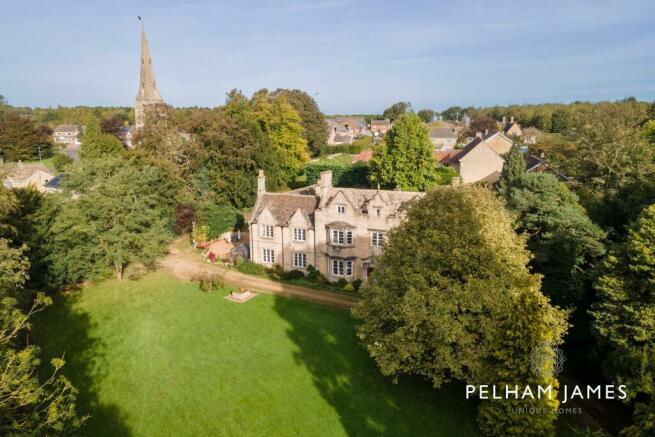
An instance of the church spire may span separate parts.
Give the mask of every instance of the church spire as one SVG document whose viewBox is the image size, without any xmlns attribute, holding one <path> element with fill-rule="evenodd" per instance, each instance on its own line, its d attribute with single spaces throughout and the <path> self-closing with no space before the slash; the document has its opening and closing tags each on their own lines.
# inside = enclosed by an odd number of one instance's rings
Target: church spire
<svg viewBox="0 0 655 437">
<path fill-rule="evenodd" d="M 141 21 L 141 53 L 140 76 L 140 81 L 138 93 L 136 99 L 135 115 L 136 119 L 136 125 L 137 129 L 143 127 L 145 114 L 144 115 L 145 106 L 164 102 L 157 88 L 152 66 L 152 61 L 149 52 L 147 39 L 143 25 L 143 21 Z"/>
</svg>

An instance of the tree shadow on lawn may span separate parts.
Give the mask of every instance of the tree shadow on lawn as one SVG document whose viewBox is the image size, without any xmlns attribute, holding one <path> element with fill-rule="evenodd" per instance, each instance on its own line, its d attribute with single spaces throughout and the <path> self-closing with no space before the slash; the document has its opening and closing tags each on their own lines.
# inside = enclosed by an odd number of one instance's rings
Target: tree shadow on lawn
<svg viewBox="0 0 655 437">
<path fill-rule="evenodd" d="M 339 310 L 282 297 L 276 297 L 275 309 L 291 326 L 287 334 L 300 350 L 294 353 L 296 360 L 306 366 L 312 374 L 314 383 L 323 398 L 336 409 L 345 432 L 349 435 L 386 435 L 390 436 L 413 435 L 467 436 L 479 434 L 475 420 L 477 403 L 465 400 L 464 387 L 460 384 L 451 384 L 438 390 L 419 377 L 403 378 L 397 384 L 393 384 L 390 378 L 384 377 L 356 337 L 354 323 L 348 311 Z"/>
<path fill-rule="evenodd" d="M 79 416 L 91 416 L 74 435 L 111 436 L 131 436 L 132 432 L 125 423 L 124 415 L 119 406 L 100 402 L 97 391 L 109 371 L 105 358 L 106 345 L 102 340 L 91 335 L 92 330 L 97 324 L 91 320 L 88 314 L 76 308 L 75 304 L 80 298 L 80 290 L 65 296 L 61 294 L 54 296 L 54 304 L 38 316 L 35 323 L 36 343 L 42 348 L 42 363 L 49 363 L 50 359 L 64 355 L 65 363 L 62 372 L 79 391 L 76 407 Z M 46 364 L 41 370 L 45 375 L 50 369 Z"/>
</svg>

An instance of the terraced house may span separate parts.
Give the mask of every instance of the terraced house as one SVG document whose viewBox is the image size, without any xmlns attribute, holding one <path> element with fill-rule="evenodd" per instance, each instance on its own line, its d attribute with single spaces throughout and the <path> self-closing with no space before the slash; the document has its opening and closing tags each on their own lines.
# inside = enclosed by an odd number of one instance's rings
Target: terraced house
<svg viewBox="0 0 655 437">
<path fill-rule="evenodd" d="M 317 184 L 282 193 L 266 193 L 264 173 L 260 171 L 258 179 L 258 195 L 249 224 L 250 228 L 250 250 L 252 261 L 270 267 L 278 264 L 284 271 L 295 270 L 306 271 L 309 265 L 313 265 L 331 281 L 361 279 L 365 281 L 375 265 L 375 259 L 382 249 L 387 231 L 400 223 L 412 201 L 424 193 L 397 191 L 332 187 L 332 171 L 323 171 Z"/>
</svg>

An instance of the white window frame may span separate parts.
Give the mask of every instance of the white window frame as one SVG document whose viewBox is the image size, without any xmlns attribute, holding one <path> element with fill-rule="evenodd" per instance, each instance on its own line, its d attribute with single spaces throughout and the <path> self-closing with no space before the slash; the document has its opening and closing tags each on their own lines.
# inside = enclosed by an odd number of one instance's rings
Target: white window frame
<svg viewBox="0 0 655 437">
<path fill-rule="evenodd" d="M 346 231 L 338 229 L 331 229 L 331 238 L 330 240 L 333 245 L 348 246 L 353 245 L 353 234 L 351 230 Z"/>
<path fill-rule="evenodd" d="M 372 247 L 382 247 L 384 244 L 385 237 L 385 233 L 383 232 L 377 231 L 373 231 L 371 234 L 371 243 Z"/>
<path fill-rule="evenodd" d="M 293 228 L 293 240 L 296 241 L 302 241 L 302 242 L 306 241 L 306 229 L 304 228 Z"/>
<path fill-rule="evenodd" d="M 263 248 L 262 251 L 262 262 L 266 264 L 274 264 L 275 260 L 275 251 L 272 249 L 267 248 Z"/>
<path fill-rule="evenodd" d="M 332 259 L 331 266 L 331 272 L 332 276 L 343 277 L 353 277 L 353 260 Z"/>
<path fill-rule="evenodd" d="M 272 225 L 262 224 L 260 229 L 260 234 L 262 238 L 274 238 L 274 228 Z"/>
<path fill-rule="evenodd" d="M 377 217 L 381 217 L 382 212 L 382 208 L 378 207 L 376 207 L 374 208 L 375 214 Z"/>
<path fill-rule="evenodd" d="M 337 207 L 337 213 L 340 214 L 345 214 L 346 212 L 346 205 L 342 204 L 338 204 Z"/>
<path fill-rule="evenodd" d="M 293 255 L 293 267 L 305 269 L 307 266 L 307 254 L 303 252 L 294 252 Z"/>
</svg>

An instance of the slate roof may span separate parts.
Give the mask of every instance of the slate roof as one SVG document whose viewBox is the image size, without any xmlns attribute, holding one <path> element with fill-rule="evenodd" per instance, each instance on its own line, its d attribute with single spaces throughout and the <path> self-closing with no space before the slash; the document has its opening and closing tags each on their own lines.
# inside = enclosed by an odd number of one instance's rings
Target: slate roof
<svg viewBox="0 0 655 437">
<path fill-rule="evenodd" d="M 261 193 L 255 206 L 254 213 L 252 217 L 256 220 L 265 208 L 269 210 L 277 222 L 282 225 L 287 225 L 289 220 L 299 208 L 313 224 L 313 213 L 318 203 L 317 197 L 313 195 L 305 195 L 292 192 L 287 193 Z"/>
<path fill-rule="evenodd" d="M 41 164 L 31 164 L 27 165 L 20 163 L 12 165 L 8 168 L 8 176 L 15 180 L 23 180 L 27 179 L 39 171 L 41 171 L 53 177 L 54 177 L 53 172 L 47 167 Z"/>
<path fill-rule="evenodd" d="M 444 127 L 434 127 L 429 130 L 429 136 L 432 138 L 438 138 L 457 139 L 458 135 L 456 130 L 454 128 Z"/>
<path fill-rule="evenodd" d="M 333 143 L 350 143 L 354 140 L 353 139 L 352 135 L 344 134 L 336 134 L 334 138 Z"/>
<path fill-rule="evenodd" d="M 450 163 L 454 163 L 458 162 L 478 145 L 483 142 L 483 139 L 479 137 L 476 137 L 468 144 L 455 155 L 451 157 L 448 161 Z"/>
<path fill-rule="evenodd" d="M 390 126 L 390 120 L 388 119 L 377 119 L 375 120 L 371 120 L 371 127 L 376 126 Z"/>
<path fill-rule="evenodd" d="M 79 132 L 80 130 L 78 125 L 67 124 L 63 124 L 58 126 L 52 131 L 55 132 Z"/>
</svg>

